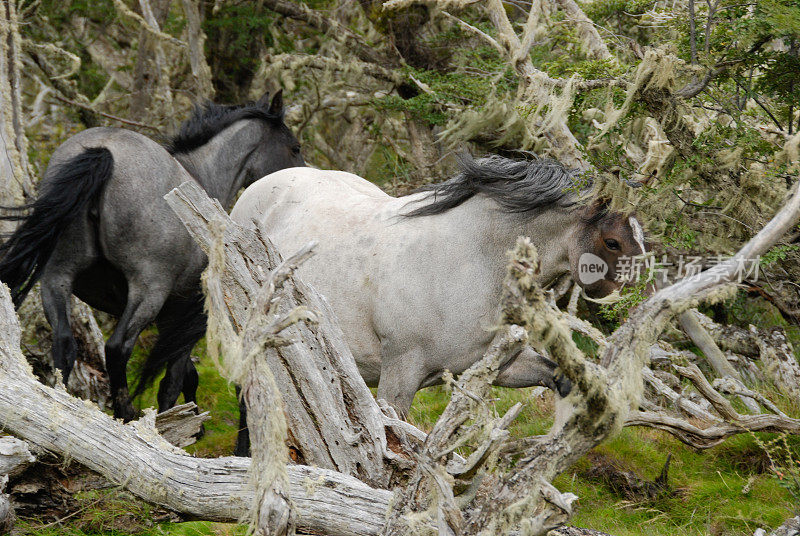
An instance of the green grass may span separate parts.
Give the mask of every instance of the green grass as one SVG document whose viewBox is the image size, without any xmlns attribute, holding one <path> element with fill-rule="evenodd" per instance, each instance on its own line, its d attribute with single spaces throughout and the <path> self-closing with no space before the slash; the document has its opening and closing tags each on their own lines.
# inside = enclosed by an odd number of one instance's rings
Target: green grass
<svg viewBox="0 0 800 536">
<path fill-rule="evenodd" d="M 618 435 L 598 447 L 555 480 L 554 484 L 562 491 L 575 493 L 580 498 L 578 512 L 571 523 L 606 532 L 615 536 L 708 535 L 752 535 L 755 529 L 775 527 L 783 522 L 800 505 L 794 504 L 790 495 L 768 471 L 769 459 L 751 435 L 737 436 L 712 449 L 700 451 L 685 446 L 666 433 L 645 428 L 626 428 Z M 633 502 L 618 495 L 604 482 L 592 475 L 592 467 L 599 463 L 612 463 L 621 469 L 634 472 L 645 479 L 653 480 L 658 476 L 669 452 L 672 456 L 669 473 L 670 496 L 650 501 Z M 546 394 L 543 399 L 528 400 L 530 390 L 493 388 L 498 410 L 502 412 L 516 402 L 529 403 L 510 431 L 514 437 L 521 437 L 544 433 L 552 423 L 550 395 Z M 429 429 L 446 406 L 446 395 L 441 387 L 424 389 L 417 396 L 409 418 L 421 428 Z M 774 437 L 771 433 L 759 437 Z"/>
<path fill-rule="evenodd" d="M 562 491 L 574 493 L 580 497 L 578 510 L 572 524 L 604 531 L 615 536 L 707 535 L 716 536 L 751 536 L 757 527 L 772 528 L 783 522 L 798 505 L 768 470 L 769 460 L 752 435 L 733 437 L 713 449 L 698 451 L 685 446 L 667 434 L 655 430 L 629 428 L 591 452 L 553 482 Z M 34 519 L 20 522 L 20 534 L 40 536 L 75 536 L 133 534 L 139 536 L 162 535 L 185 536 L 214 535 L 237 536 L 245 533 L 242 526 L 205 522 L 161 523 L 156 510 L 121 491 L 108 490 L 78 495 L 76 500 L 82 511 L 60 525 L 43 528 Z M 238 410 L 233 386 L 220 377 L 201 344 L 194 352 L 201 357 L 198 367 L 200 382 L 198 396 L 201 409 L 211 411 L 211 420 L 206 423 L 206 436 L 187 450 L 198 456 L 230 455 L 235 444 L 238 422 Z M 614 491 L 591 471 L 599 463 L 611 464 L 650 480 L 659 474 L 668 453 L 672 454 L 669 476 L 672 495 L 649 501 L 630 501 Z M 531 397 L 531 390 L 494 388 L 493 393 L 499 413 L 522 401 L 526 407 L 510 429 L 514 438 L 545 433 L 552 422 L 552 399 L 548 392 L 542 397 Z M 422 429 L 429 430 L 446 406 L 448 395 L 443 387 L 433 387 L 418 392 L 409 419 Z M 133 358 L 134 365 L 141 360 L 154 338 L 154 332 L 146 332 Z M 141 406 L 155 404 L 155 388 L 150 388 L 141 399 Z M 800 442 L 794 440 L 791 447 L 800 455 Z M 775 436 L 762 433 L 761 438 L 767 439 Z"/>
</svg>

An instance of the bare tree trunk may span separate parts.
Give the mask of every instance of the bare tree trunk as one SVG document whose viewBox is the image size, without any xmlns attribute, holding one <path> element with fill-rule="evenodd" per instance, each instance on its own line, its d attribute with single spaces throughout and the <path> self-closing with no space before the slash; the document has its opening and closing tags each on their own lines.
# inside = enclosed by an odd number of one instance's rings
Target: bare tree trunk
<svg viewBox="0 0 800 536">
<path fill-rule="evenodd" d="M 27 139 L 24 135 L 21 100 L 20 65 L 20 55 L 21 39 L 19 34 L 15 0 L 6 0 L 0 7 L 0 104 L 0 156 L 0 192 L 2 192 L 2 203 L 14 206 L 19 205 L 31 200 L 33 196 L 33 186 L 27 156 Z M 10 230 L 7 223 L 3 222 L 0 228 L 3 232 Z"/>
<path fill-rule="evenodd" d="M 130 110 L 133 117 L 146 118 L 146 123 L 158 122 L 171 114 L 172 97 L 170 88 L 168 67 L 162 39 L 156 35 L 161 29 L 169 13 L 171 0 L 139 0 L 143 21 L 149 28 L 141 28 L 138 45 L 138 53 L 134 69 L 133 88 Z"/>
<path fill-rule="evenodd" d="M 729 363 L 726 357 L 717 345 L 709 333 L 705 330 L 696 316 L 695 317 L 696 310 L 688 310 L 679 315 L 678 319 L 684 331 L 703 353 L 706 357 L 714 370 L 721 378 L 730 377 L 741 382 L 741 376 L 737 370 Z M 740 395 L 740 398 L 750 413 L 755 414 L 760 413 L 760 409 L 758 404 L 753 398 Z"/>
<path fill-rule="evenodd" d="M 32 201 L 35 196 L 35 188 L 27 156 L 27 140 L 23 127 L 20 91 L 20 74 L 19 63 L 20 39 L 15 9 L 16 0 L 7 0 L 0 7 L 0 100 L 2 106 L 0 110 L 0 205 L 15 206 Z M 102 335 L 89 307 L 73 297 L 72 328 L 79 347 L 78 360 L 68 386 L 76 395 L 96 401 L 104 408 L 108 399 L 109 391 L 107 378 L 104 374 L 104 343 Z M 43 342 L 38 349 L 32 349 L 32 358 L 43 357 L 51 371 L 50 345 L 51 333 L 42 311 L 38 288 L 28 299 L 22 313 L 22 321 L 26 329 L 26 340 Z M 7 232 L 14 230 L 7 222 L 0 221 L 0 231 Z"/>
<path fill-rule="evenodd" d="M 214 96 L 214 91 L 210 66 L 206 60 L 204 47 L 206 36 L 201 27 L 201 10 L 199 0 L 182 0 L 182 5 L 187 24 L 187 30 L 188 51 L 192 75 L 195 87 L 196 100 L 210 99 Z"/>
<path fill-rule="evenodd" d="M 278 294 L 281 313 L 286 316 L 302 304 L 318 314 L 319 324 L 297 323 L 286 329 L 284 337 L 300 343 L 266 349 L 266 359 L 281 392 L 293 444 L 303 462 L 336 470 L 354 476 L 372 485 L 383 487 L 388 484 L 393 469 L 385 461 L 398 458 L 387 446 L 385 427 L 386 418 L 363 381 L 329 304 L 312 288 L 297 280 L 289 280 Z M 282 260 L 273 244 L 257 229 L 244 228 L 233 222 L 218 203 L 211 200 L 200 187 L 193 183 L 185 183 L 165 197 L 194 238 L 210 257 L 216 241 L 212 231 L 213 225 L 222 225 L 224 229 L 225 270 L 221 277 L 225 295 L 223 312 L 210 309 L 209 325 L 212 332 L 224 321 L 216 315 L 232 318 L 236 331 L 241 331 L 247 323 L 250 304 L 255 303 L 259 290 L 267 281 L 263 270 L 274 269 Z"/>
</svg>

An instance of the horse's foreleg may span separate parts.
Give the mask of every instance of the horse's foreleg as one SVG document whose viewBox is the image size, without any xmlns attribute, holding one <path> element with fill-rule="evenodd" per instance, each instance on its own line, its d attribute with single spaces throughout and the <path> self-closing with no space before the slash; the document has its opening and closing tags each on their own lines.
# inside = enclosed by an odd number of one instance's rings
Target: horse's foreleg
<svg viewBox="0 0 800 536">
<path fill-rule="evenodd" d="M 66 385 L 77 356 L 77 345 L 71 329 L 70 316 L 70 301 L 72 280 L 66 276 L 55 280 L 43 280 L 41 286 L 41 293 L 42 303 L 46 318 L 51 326 L 53 331 L 52 354 L 55 368 L 60 370 L 63 382 Z"/>
<path fill-rule="evenodd" d="M 382 360 L 380 377 L 377 392 L 377 398 L 386 400 L 397 412 L 402 419 L 407 419 L 415 394 L 419 390 L 428 374 L 423 369 L 423 355 L 421 351 L 415 349 L 391 358 Z"/>
<path fill-rule="evenodd" d="M 250 457 L 250 447 L 249 430 L 247 426 L 247 406 L 241 398 L 241 390 L 239 386 L 236 386 L 236 395 L 239 402 L 239 411 L 240 415 L 239 424 L 239 431 L 237 436 L 237 440 L 234 452 L 234 456 L 246 457 Z"/>
<path fill-rule="evenodd" d="M 108 340 L 105 347 L 106 359 L 106 367 L 108 372 L 115 418 L 120 418 L 127 422 L 136 417 L 129 393 L 126 372 L 127 364 L 137 339 L 142 330 L 153 321 L 163 304 L 166 293 L 161 298 L 158 292 L 151 289 L 141 291 L 131 284 L 129 291 L 126 307 L 113 334 Z"/>
</svg>

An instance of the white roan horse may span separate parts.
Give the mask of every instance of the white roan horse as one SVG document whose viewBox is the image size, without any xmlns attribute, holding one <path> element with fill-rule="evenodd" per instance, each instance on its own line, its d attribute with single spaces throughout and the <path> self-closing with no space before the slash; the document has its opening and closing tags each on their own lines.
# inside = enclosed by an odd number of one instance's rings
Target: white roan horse
<svg viewBox="0 0 800 536">
<path fill-rule="evenodd" d="M 440 383 L 445 369 L 457 376 L 482 357 L 495 335 L 508 252 L 520 234 L 529 236 L 537 248 L 541 262 L 539 280 L 544 286 L 570 270 L 577 282 L 580 255 L 592 252 L 610 267 L 604 277 L 583 287 L 591 297 L 603 297 L 619 287 L 615 270 L 619 257 L 641 255 L 646 249 L 642 228 L 635 217 L 609 211 L 604 202 L 579 203 L 581 187 L 585 194 L 592 181 L 552 160 L 516 160 L 496 156 L 475 160 L 464 158 L 460 175 L 407 197 L 394 198 L 361 177 L 346 172 L 299 168 L 284 169 L 263 178 L 248 187 L 232 210 L 232 218 L 245 226 L 257 222 L 284 255 L 291 254 L 310 241 L 318 241 L 317 253 L 300 268 L 298 275 L 324 295 L 333 307 L 363 378 L 402 415 L 406 415 L 418 389 Z M 556 373 L 556 365 L 527 347 L 505 366 L 495 383 L 507 387 L 547 386 L 564 396 L 570 389 L 569 381 Z"/>
</svg>

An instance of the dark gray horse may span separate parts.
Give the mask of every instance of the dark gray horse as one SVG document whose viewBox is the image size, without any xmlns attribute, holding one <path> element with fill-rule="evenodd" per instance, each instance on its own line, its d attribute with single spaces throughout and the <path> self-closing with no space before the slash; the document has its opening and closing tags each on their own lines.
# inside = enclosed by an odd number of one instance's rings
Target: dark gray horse
<svg viewBox="0 0 800 536">
<path fill-rule="evenodd" d="M 196 400 L 197 375 L 188 353 L 204 333 L 206 324 L 199 278 L 207 259 L 164 200 L 163 195 L 187 180 L 195 180 L 213 197 L 229 208 L 239 190 L 265 175 L 284 168 L 304 165 L 297 139 L 283 122 L 283 104 L 280 91 L 270 102 L 267 94 L 257 103 L 233 106 L 209 104 L 199 108 L 165 146 L 133 131 L 116 128 L 90 128 L 70 138 L 56 150 L 42 180 L 39 199 L 4 218 L 21 220 L 20 226 L 0 248 L 0 279 L 8 285 L 17 307 L 35 283 L 40 280 L 43 305 L 54 334 L 53 359 L 66 383 L 76 356 L 76 344 L 70 328 L 69 298 L 72 293 L 96 308 L 119 317 L 118 325 L 105 347 L 115 417 L 131 420 L 135 415 L 126 379 L 126 366 L 139 333 L 154 320 L 160 335 L 144 366 L 137 393 L 152 380 L 162 366 L 170 365 L 157 397 L 161 411 L 175 404 L 181 390 L 187 402 Z"/>
</svg>

